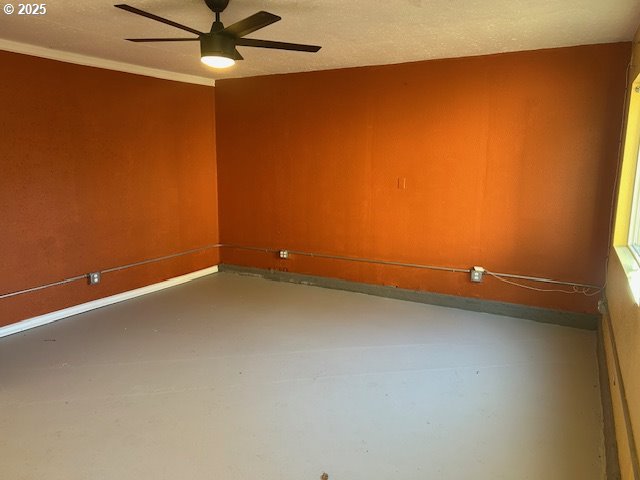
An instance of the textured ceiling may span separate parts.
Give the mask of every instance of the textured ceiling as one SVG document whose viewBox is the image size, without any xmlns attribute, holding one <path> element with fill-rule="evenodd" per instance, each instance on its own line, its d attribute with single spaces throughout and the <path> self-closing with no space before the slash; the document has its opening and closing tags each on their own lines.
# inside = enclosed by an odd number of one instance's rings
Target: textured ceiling
<svg viewBox="0 0 640 480">
<path fill-rule="evenodd" d="M 316 54 L 238 47 L 245 59 L 224 72 L 204 67 L 199 60 L 198 42 L 167 44 L 133 44 L 122 39 L 128 37 L 184 37 L 184 31 L 114 8 L 115 1 L 95 0 L 57 0 L 47 5 L 47 14 L 39 17 L 0 13 L 0 39 L 115 61 L 212 79 L 385 64 L 533 49 L 631 40 L 640 20 L 640 0 L 402 0 L 390 1 L 352 0 L 232 0 L 221 18 L 227 26 L 261 9 L 282 16 L 281 21 L 252 34 L 247 37 L 320 45 L 324 47 Z M 202 31 L 209 31 L 213 15 L 202 0 L 124 0 L 129 4 Z"/>
</svg>

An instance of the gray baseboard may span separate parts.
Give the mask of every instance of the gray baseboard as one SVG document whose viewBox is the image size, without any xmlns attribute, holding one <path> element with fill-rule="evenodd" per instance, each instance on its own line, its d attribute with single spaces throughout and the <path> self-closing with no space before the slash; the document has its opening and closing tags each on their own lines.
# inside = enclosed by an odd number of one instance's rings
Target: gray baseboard
<svg viewBox="0 0 640 480">
<path fill-rule="evenodd" d="M 340 279 L 271 270 L 225 264 L 220 264 L 219 271 L 256 276 L 271 280 L 292 283 L 316 286 L 325 288 L 349 291 L 378 296 L 480 312 L 520 318 L 541 322 L 589 330 L 596 330 L 600 315 L 570 312 L 510 303 L 472 298 L 422 291 L 418 291 L 349 281 Z"/>
</svg>

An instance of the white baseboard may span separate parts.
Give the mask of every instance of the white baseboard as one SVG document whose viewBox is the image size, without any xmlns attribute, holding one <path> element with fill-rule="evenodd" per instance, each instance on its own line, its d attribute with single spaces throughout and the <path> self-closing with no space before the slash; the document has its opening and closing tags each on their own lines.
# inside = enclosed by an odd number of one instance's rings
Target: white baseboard
<svg viewBox="0 0 640 480">
<path fill-rule="evenodd" d="M 0 327 L 0 338 L 6 336 L 14 334 L 68 317 L 113 304 L 151 293 L 182 284 L 186 283 L 195 279 L 218 272 L 218 267 L 217 265 L 187 274 L 172 278 L 165 281 L 96 300 L 35 317 L 2 327 Z"/>
</svg>

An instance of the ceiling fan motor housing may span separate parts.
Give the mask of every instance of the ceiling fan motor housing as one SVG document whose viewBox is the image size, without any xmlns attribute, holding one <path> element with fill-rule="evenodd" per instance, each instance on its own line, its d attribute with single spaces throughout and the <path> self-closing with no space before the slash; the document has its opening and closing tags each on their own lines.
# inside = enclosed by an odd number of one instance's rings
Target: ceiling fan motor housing
<svg viewBox="0 0 640 480">
<path fill-rule="evenodd" d="M 235 51 L 235 44 L 234 39 L 226 35 L 218 34 L 210 35 L 203 35 L 200 37 L 201 55 L 204 56 L 223 56 L 233 58 Z"/>
</svg>

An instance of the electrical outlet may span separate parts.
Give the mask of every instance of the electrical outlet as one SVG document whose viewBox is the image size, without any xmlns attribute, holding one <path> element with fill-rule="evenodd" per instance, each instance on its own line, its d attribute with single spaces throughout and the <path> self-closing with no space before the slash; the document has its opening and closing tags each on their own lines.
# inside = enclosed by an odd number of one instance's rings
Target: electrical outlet
<svg viewBox="0 0 640 480">
<path fill-rule="evenodd" d="M 279 258 L 282 259 L 287 259 L 289 258 L 289 254 L 288 250 L 279 250 Z"/>
<path fill-rule="evenodd" d="M 89 285 L 95 285 L 101 282 L 101 276 L 100 272 L 92 272 L 88 274 L 87 275 Z"/>
<path fill-rule="evenodd" d="M 470 278 L 471 282 L 476 283 L 480 283 L 483 281 L 483 277 L 485 272 L 485 270 L 483 267 L 475 266 L 471 269 L 470 274 Z"/>
<path fill-rule="evenodd" d="M 608 307 L 607 303 L 606 301 L 601 299 L 600 301 L 599 299 L 597 306 L 599 313 L 601 313 L 603 315 L 607 313 Z"/>
</svg>

